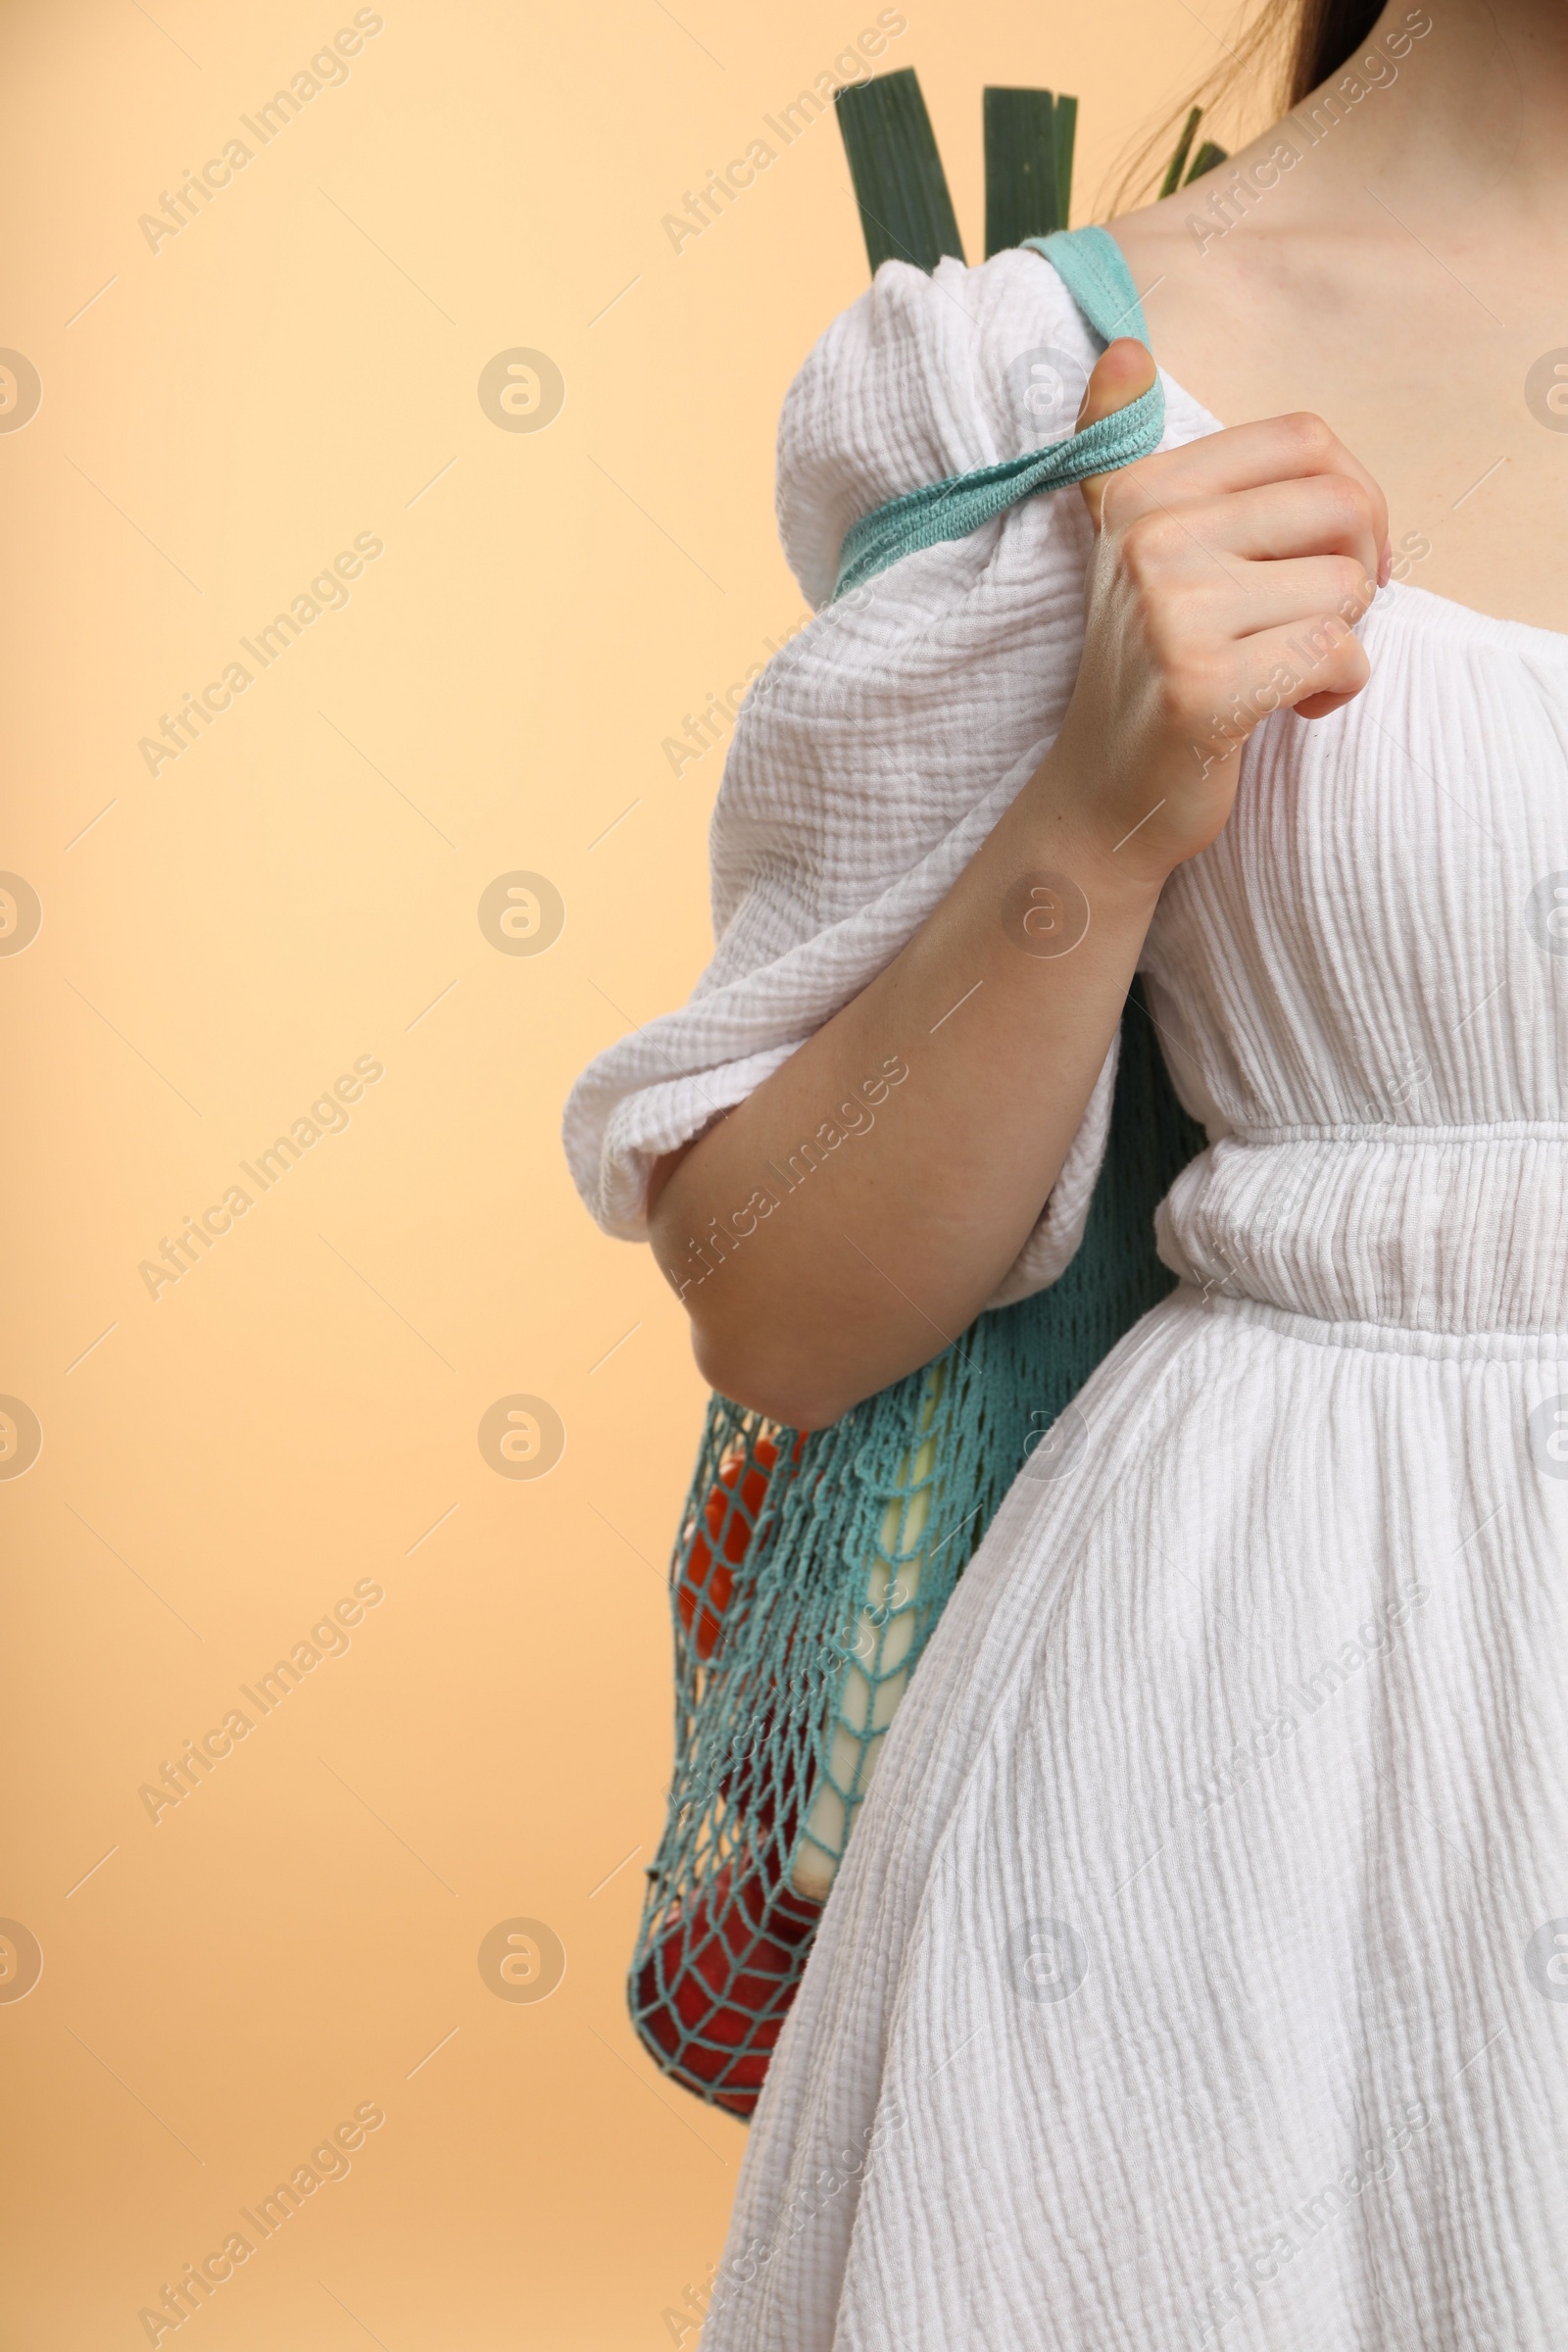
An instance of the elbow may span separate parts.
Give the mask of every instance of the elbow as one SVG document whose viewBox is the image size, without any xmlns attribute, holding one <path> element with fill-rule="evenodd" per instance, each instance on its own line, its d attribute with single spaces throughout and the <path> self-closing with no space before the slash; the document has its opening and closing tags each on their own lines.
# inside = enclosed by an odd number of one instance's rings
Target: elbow
<svg viewBox="0 0 1568 2352">
<path fill-rule="evenodd" d="M 737 1279 L 733 1268 L 724 1280 L 710 1284 L 707 1275 L 682 1277 L 677 1269 L 690 1245 L 690 1220 L 679 1217 L 679 1184 L 656 1202 L 650 1218 L 650 1236 L 656 1259 L 689 1314 L 695 1362 L 703 1378 L 718 1395 L 791 1431 L 809 1433 L 830 1427 L 886 1381 L 877 1379 L 857 1387 L 855 1367 L 835 1358 L 834 1339 L 842 1347 L 843 1333 L 825 1334 L 779 1302 L 774 1290 Z"/>
<path fill-rule="evenodd" d="M 693 1350 L 701 1376 L 714 1392 L 789 1430 L 808 1434 L 830 1427 L 862 1399 L 822 1377 L 823 1367 L 790 1364 L 778 1348 L 762 1348 L 710 1330 L 693 1320 Z"/>
</svg>

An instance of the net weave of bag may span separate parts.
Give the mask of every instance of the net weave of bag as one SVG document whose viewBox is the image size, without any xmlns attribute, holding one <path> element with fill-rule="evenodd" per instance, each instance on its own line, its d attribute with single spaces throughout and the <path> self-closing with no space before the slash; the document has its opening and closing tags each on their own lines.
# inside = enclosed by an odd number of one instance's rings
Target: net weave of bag
<svg viewBox="0 0 1568 2352">
<path fill-rule="evenodd" d="M 889 1723 L 953 1587 L 1020 1468 L 1043 1478 L 1072 1474 L 1084 1430 L 1065 1408 L 1106 1352 L 1175 1283 L 1152 1251 L 1152 1210 L 1204 1139 L 1175 1100 L 1137 982 L 1124 1016 L 1107 1150 L 1080 1250 L 1052 1289 L 986 1314 L 928 1366 L 858 1405 L 833 1426 L 802 1436 L 713 1396 L 670 1570 L 675 1661 L 674 1770 L 663 1836 L 653 1864 L 627 1990 L 634 2027 L 658 2065 L 700 2097 L 744 2118 L 751 2114 Z"/>
</svg>

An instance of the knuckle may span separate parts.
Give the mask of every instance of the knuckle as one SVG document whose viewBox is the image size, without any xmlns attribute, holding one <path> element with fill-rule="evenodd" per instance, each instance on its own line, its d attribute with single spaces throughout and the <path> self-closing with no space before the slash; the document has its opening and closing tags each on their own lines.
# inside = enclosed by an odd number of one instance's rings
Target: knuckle
<svg viewBox="0 0 1568 2352">
<path fill-rule="evenodd" d="M 1323 418 L 1313 412 L 1295 412 L 1279 420 L 1293 451 L 1298 457 L 1319 464 L 1325 461 L 1336 447 L 1335 436 Z"/>
<path fill-rule="evenodd" d="M 1368 583 L 1364 568 L 1359 560 L 1353 557 L 1343 556 L 1332 559 L 1341 606 L 1348 602 L 1359 609 L 1367 602 Z"/>
<path fill-rule="evenodd" d="M 1307 671 L 1312 685 L 1319 690 L 1330 688 L 1340 691 L 1353 688 L 1364 672 L 1368 674 L 1365 653 L 1348 623 L 1339 614 L 1329 614 L 1318 626 L 1313 639 L 1314 657 Z"/>
<path fill-rule="evenodd" d="M 1347 536 L 1359 534 L 1369 529 L 1373 519 L 1371 499 L 1365 487 L 1351 476 L 1340 472 L 1323 476 L 1321 494 L 1335 526 Z"/>
<path fill-rule="evenodd" d="M 1123 561 L 1130 578 L 1140 586 L 1153 586 L 1169 566 L 1179 535 L 1178 527 L 1162 512 L 1143 513 L 1130 520 L 1122 534 Z"/>
<path fill-rule="evenodd" d="M 1175 656 L 1158 668 L 1156 692 L 1160 721 L 1168 730 L 1202 731 L 1226 700 L 1225 682 L 1215 664 L 1199 655 Z"/>
<path fill-rule="evenodd" d="M 1144 617 L 1144 638 L 1152 665 L 1162 680 L 1178 682 L 1191 677 L 1202 662 L 1202 652 L 1184 623 L 1184 616 L 1175 605 L 1153 604 Z"/>
<path fill-rule="evenodd" d="M 1336 610 L 1324 607 L 1300 631 L 1298 640 L 1313 665 L 1319 667 L 1337 658 L 1348 632 L 1348 625 Z"/>
</svg>

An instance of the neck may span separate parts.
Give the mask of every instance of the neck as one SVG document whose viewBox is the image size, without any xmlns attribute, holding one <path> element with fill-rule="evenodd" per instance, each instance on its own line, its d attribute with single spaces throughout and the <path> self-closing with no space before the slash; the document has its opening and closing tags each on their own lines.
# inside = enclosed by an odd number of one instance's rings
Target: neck
<svg viewBox="0 0 1568 2352">
<path fill-rule="evenodd" d="M 1449 226 L 1461 241 L 1502 212 L 1517 231 L 1548 227 L 1555 241 L 1568 231 L 1568 11 L 1559 0 L 1390 0 L 1365 46 L 1321 86 L 1327 95 L 1369 54 L 1384 76 L 1321 152 L 1325 169 L 1393 200 L 1396 191 L 1434 225 Z M 1431 24 L 1398 59 L 1405 33 L 1424 19 Z M 1314 103 L 1310 97 L 1296 112 L 1302 116 Z"/>
</svg>

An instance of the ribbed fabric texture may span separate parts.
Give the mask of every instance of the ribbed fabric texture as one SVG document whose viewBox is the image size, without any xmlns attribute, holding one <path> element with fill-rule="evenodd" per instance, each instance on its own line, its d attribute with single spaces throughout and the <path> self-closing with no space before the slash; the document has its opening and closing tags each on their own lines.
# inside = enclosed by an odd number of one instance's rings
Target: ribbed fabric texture
<svg viewBox="0 0 1568 2352">
<path fill-rule="evenodd" d="M 1020 1476 L 950 1603 L 888 1737 L 754 2123 L 704 2352 L 1561 2352 L 1568 2300 L 1568 641 L 1396 585 L 1362 623 L 1373 684 L 1327 721 L 1272 717 L 1251 741 L 1230 824 L 1163 893 L 1143 964 L 1172 1075 L 1212 1140 L 1160 1210 L 1160 1252 L 1184 1280 L 1090 1380 L 1047 1477 Z M 878 631 L 830 692 L 808 632 L 788 696 L 785 779 L 858 779 L 866 840 L 925 841 L 922 890 L 969 855 L 960 777 L 996 810 L 1059 714 L 1077 658 L 1086 523 L 1072 495 L 1039 500 L 969 541 L 912 556 L 872 592 Z M 992 456 L 1011 302 L 1031 300 L 1024 256 L 944 267 L 928 295 L 891 269 L 823 344 L 793 398 L 793 545 L 820 588 L 881 455 L 880 497 Z M 794 865 L 847 835 L 770 812 L 748 749 L 723 837 L 789 906 Z M 829 858 L 813 887 L 860 941 L 852 878 Z M 1167 383 L 1175 437 L 1215 427 Z M 626 1107 L 607 1117 L 613 1152 L 641 1131 Z"/>
</svg>

